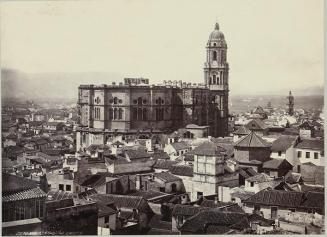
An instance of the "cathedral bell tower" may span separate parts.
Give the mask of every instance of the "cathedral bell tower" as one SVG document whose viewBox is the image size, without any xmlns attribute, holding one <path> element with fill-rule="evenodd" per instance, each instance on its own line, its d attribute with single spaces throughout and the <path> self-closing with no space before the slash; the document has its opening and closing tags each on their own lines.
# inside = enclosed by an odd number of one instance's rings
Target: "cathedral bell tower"
<svg viewBox="0 0 327 237">
<path fill-rule="evenodd" d="M 224 35 L 220 30 L 217 22 L 214 31 L 210 35 L 206 46 L 207 54 L 206 61 L 204 65 L 204 74 L 205 82 L 206 86 L 210 89 L 210 115 L 209 124 L 211 129 L 210 134 L 216 137 L 223 137 L 228 135 L 228 98 L 229 90 L 228 85 L 229 75 L 229 66 L 227 62 L 227 46 Z"/>
</svg>

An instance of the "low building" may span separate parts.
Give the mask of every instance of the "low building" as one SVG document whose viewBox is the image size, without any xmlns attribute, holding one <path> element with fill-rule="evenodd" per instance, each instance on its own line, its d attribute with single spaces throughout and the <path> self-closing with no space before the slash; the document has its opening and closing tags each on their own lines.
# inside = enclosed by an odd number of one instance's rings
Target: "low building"
<svg viewBox="0 0 327 237">
<path fill-rule="evenodd" d="M 284 179 L 280 178 L 273 178 L 268 175 L 264 173 L 263 173 L 247 178 L 245 181 L 244 191 L 247 192 L 251 192 L 256 193 L 268 188 L 273 189 L 281 183 L 284 182 Z"/>
<path fill-rule="evenodd" d="M 190 146 L 187 143 L 183 142 L 174 142 L 176 143 L 171 143 L 165 146 L 164 151 L 169 155 L 171 160 L 175 160 L 180 157 L 184 154 L 188 152 L 190 150 Z"/>
<path fill-rule="evenodd" d="M 271 147 L 272 146 L 265 141 L 265 140 L 258 136 L 255 132 L 251 132 L 250 134 L 239 140 L 234 144 L 234 158 L 239 162 L 241 167 L 241 163 L 248 163 L 254 160 L 257 161 L 264 162 L 270 159 Z"/>
<path fill-rule="evenodd" d="M 141 232 L 149 229 L 149 223 L 154 214 L 148 203 L 144 198 L 136 196 L 121 195 L 105 194 L 95 194 L 87 197 L 86 199 L 94 201 L 98 203 L 101 203 L 105 205 L 113 203 L 116 207 L 118 211 L 117 216 L 117 228 L 112 232 L 117 234 L 119 233 L 130 234 L 143 233 Z M 135 232 L 129 232 L 129 225 L 134 227 L 130 230 Z"/>
<path fill-rule="evenodd" d="M 293 166 L 285 159 L 272 159 L 263 163 L 262 171 L 267 174 L 271 177 L 282 177 L 286 175 L 289 171 L 293 169 Z"/>
<path fill-rule="evenodd" d="M 304 217 L 308 215 L 308 213 L 317 213 L 324 216 L 324 194 L 317 192 L 294 192 L 290 191 L 270 190 L 262 190 L 249 198 L 242 202 L 245 204 L 243 208 L 246 213 L 256 213 L 262 216 L 267 219 L 277 219 L 290 220 L 289 216 L 295 214 L 300 217 L 300 216 Z M 297 222 L 294 218 L 292 222 Z M 301 218 L 297 219 L 300 220 Z"/>
<path fill-rule="evenodd" d="M 154 173 L 153 176 L 154 177 L 153 181 L 158 183 L 158 185 L 159 191 L 167 193 L 172 193 L 181 192 L 185 191 L 185 190 L 182 179 L 174 175 L 169 172 L 163 172 L 159 173 Z"/>
<path fill-rule="evenodd" d="M 51 191 L 64 191 L 74 193 L 78 190 L 76 190 L 76 185 L 74 181 L 74 175 L 73 171 L 66 168 L 64 169 L 58 169 L 48 173 L 46 175 L 48 183 L 48 186 Z"/>
<path fill-rule="evenodd" d="M 296 154 L 295 147 L 298 143 L 299 142 L 299 138 L 298 136 L 286 135 L 282 135 L 278 138 L 272 143 L 271 150 L 271 155 L 270 157 L 274 159 L 285 159 L 293 166 L 293 170 L 297 172 L 299 171 L 299 167 L 298 167 L 301 163 L 299 159 Z"/>
<path fill-rule="evenodd" d="M 323 166 L 325 165 L 324 158 L 324 140 L 322 139 L 303 139 L 295 146 L 295 150 L 298 158 L 302 164 L 310 162 L 318 166 Z"/>
<path fill-rule="evenodd" d="M 184 187 L 185 187 L 185 192 L 191 197 L 193 186 L 193 167 L 188 165 L 172 165 L 169 171 L 174 175 L 182 179 Z"/>
<path fill-rule="evenodd" d="M 157 159 L 153 167 L 156 173 L 159 173 L 165 171 L 169 171 L 173 165 L 179 164 L 178 163 L 178 161 L 166 160 Z"/>
<path fill-rule="evenodd" d="M 180 230 L 181 234 L 241 234 L 247 231 L 246 230 L 250 228 L 250 224 L 247 218 L 246 214 L 242 213 L 230 212 L 223 212 L 219 210 L 203 210 L 196 214 L 191 218 L 185 221 L 179 230 Z"/>
<path fill-rule="evenodd" d="M 187 124 L 185 128 L 179 129 L 179 133 L 182 134 L 182 137 L 188 139 L 203 138 L 208 136 L 209 132 L 209 126 L 201 126 L 194 124 Z"/>
<path fill-rule="evenodd" d="M 45 205 L 46 193 L 38 187 L 37 183 L 31 180 L 21 177 L 5 173 L 3 173 L 2 176 L 2 222 L 10 222 L 24 220 L 30 220 L 36 218 L 43 219 L 45 215 Z M 19 229 L 16 230 L 19 231 Z"/>
<path fill-rule="evenodd" d="M 44 229 L 45 233 L 55 235 L 63 234 L 66 235 L 97 235 L 98 213 L 98 208 L 95 202 L 90 201 L 78 198 L 76 194 L 73 194 L 69 192 L 61 191 L 50 191 L 47 196 L 46 203 L 46 217 L 44 223 Z"/>
<path fill-rule="evenodd" d="M 269 129 L 267 125 L 260 119 L 252 119 L 252 120 L 248 122 L 245 126 L 250 130 L 260 136 L 263 136 L 268 134 Z"/>
</svg>

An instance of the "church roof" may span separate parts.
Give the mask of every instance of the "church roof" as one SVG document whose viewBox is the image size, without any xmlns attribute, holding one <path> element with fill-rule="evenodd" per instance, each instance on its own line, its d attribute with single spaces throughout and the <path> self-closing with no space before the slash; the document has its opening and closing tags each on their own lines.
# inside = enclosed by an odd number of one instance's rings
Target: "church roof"
<svg viewBox="0 0 327 237">
<path fill-rule="evenodd" d="M 210 34 L 209 39 L 210 40 L 224 39 L 224 35 L 219 29 L 219 24 L 217 23 L 216 22 L 214 31 Z"/>
<path fill-rule="evenodd" d="M 270 145 L 264 140 L 260 137 L 254 132 L 252 132 L 246 136 L 238 141 L 233 145 L 236 147 L 270 147 Z"/>
</svg>

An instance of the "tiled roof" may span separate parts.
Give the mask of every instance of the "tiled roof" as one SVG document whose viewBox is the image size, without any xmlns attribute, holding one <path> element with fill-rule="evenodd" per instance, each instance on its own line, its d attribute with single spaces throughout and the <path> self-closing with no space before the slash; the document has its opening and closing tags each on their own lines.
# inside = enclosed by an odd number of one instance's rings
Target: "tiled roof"
<svg viewBox="0 0 327 237">
<path fill-rule="evenodd" d="M 258 174 L 247 179 L 246 180 L 250 182 L 259 182 L 257 183 L 265 182 L 273 180 L 273 178 L 272 178 L 268 175 L 264 173 L 259 173 L 261 174 Z"/>
<path fill-rule="evenodd" d="M 93 195 L 93 194 L 97 194 L 97 191 L 96 190 L 92 188 L 93 189 L 89 189 L 85 191 L 78 194 L 79 199 L 80 198 L 87 199 L 87 197 Z"/>
<path fill-rule="evenodd" d="M 186 143 L 184 142 L 177 142 L 169 144 L 176 150 L 176 151 L 189 149 L 190 146 Z"/>
<path fill-rule="evenodd" d="M 188 165 L 174 165 L 170 168 L 170 172 L 175 175 L 182 176 L 194 177 L 193 176 L 193 167 Z"/>
<path fill-rule="evenodd" d="M 161 192 L 149 189 L 150 190 L 141 190 L 137 192 L 130 194 L 131 196 L 135 196 L 142 197 L 147 200 L 158 197 L 170 195 L 162 192 Z"/>
<path fill-rule="evenodd" d="M 194 150 L 190 151 L 184 154 L 184 161 L 194 161 L 194 156 L 193 151 Z"/>
<path fill-rule="evenodd" d="M 302 139 L 296 146 L 296 148 L 303 149 L 317 150 L 324 151 L 324 140 L 320 139 Z"/>
<path fill-rule="evenodd" d="M 57 191 L 49 191 L 47 194 L 47 200 L 49 201 L 60 200 L 67 199 L 71 199 L 75 197 L 76 196 L 72 193 L 59 190 Z"/>
<path fill-rule="evenodd" d="M 239 129 L 234 132 L 234 134 L 239 135 L 246 135 L 250 133 L 251 132 L 247 127 L 243 126 L 242 125 Z"/>
<path fill-rule="evenodd" d="M 249 176 L 254 176 L 258 174 L 258 172 L 257 172 L 251 167 L 242 167 L 241 169 L 245 171 Z"/>
<path fill-rule="evenodd" d="M 210 209 L 206 207 L 194 206 L 190 205 L 176 204 L 173 209 L 172 214 L 174 216 L 193 216 L 199 212 L 203 210 L 207 210 Z"/>
<path fill-rule="evenodd" d="M 214 137 L 212 137 L 210 138 L 210 142 L 211 142 L 219 144 L 225 143 L 228 144 L 232 144 L 233 140 L 233 137 L 216 137 L 218 138 Z"/>
<path fill-rule="evenodd" d="M 143 150 L 137 149 L 139 150 L 130 149 L 128 150 L 126 150 L 125 153 L 131 160 L 135 159 L 150 158 L 151 158 L 152 155 L 151 154 L 146 152 Z"/>
<path fill-rule="evenodd" d="M 255 194 L 243 202 L 246 203 L 250 203 L 261 204 L 271 206 L 295 207 L 299 207 L 302 201 L 303 192 L 299 192 L 281 191 L 277 190 L 263 190 Z"/>
<path fill-rule="evenodd" d="M 97 202 L 98 212 L 98 218 L 114 214 L 118 212 L 115 207 L 114 205 L 104 205 L 103 203 L 99 202 Z"/>
<path fill-rule="evenodd" d="M 179 161 L 165 160 L 156 160 L 156 161 L 153 167 L 159 169 L 165 169 L 169 170 L 172 166 L 177 164 L 178 162 Z"/>
<path fill-rule="evenodd" d="M 182 232 L 201 233 L 205 233 L 205 229 L 209 224 L 219 226 L 231 227 L 234 229 L 243 230 L 249 227 L 249 223 L 248 222 L 245 214 L 228 212 L 224 212 L 212 210 L 204 210 L 195 215 L 184 222 L 180 229 Z"/>
<path fill-rule="evenodd" d="M 232 229 L 228 227 L 224 226 L 217 225 L 213 225 L 209 224 L 206 229 L 205 233 L 209 235 L 215 235 L 213 234 L 217 235 L 228 234 L 231 230 L 232 232 Z"/>
<path fill-rule="evenodd" d="M 7 202 L 23 200 L 29 199 L 40 198 L 44 198 L 46 197 L 46 193 L 44 193 L 41 189 L 37 187 L 37 188 L 28 189 L 18 192 L 7 195 L 3 195 L 2 198 L 2 202 Z"/>
<path fill-rule="evenodd" d="M 238 141 L 233 145 L 236 147 L 270 147 L 270 146 L 265 140 L 258 136 L 255 132 L 252 132 L 246 136 Z"/>
<path fill-rule="evenodd" d="M 148 172 L 152 172 L 153 170 L 154 160 L 149 160 L 145 162 L 130 162 L 129 164 L 133 163 L 133 166 L 129 165 L 126 166 L 124 165 L 115 166 L 114 171 L 115 174 L 125 174 L 130 173 L 128 174 L 135 173 Z"/>
<path fill-rule="evenodd" d="M 242 201 L 247 199 L 253 195 L 255 194 L 252 192 L 248 192 L 243 189 L 245 188 L 237 187 L 235 189 L 234 187 L 232 194 L 231 192 L 231 197 L 236 197 L 241 199 Z"/>
<path fill-rule="evenodd" d="M 260 204 L 270 206 L 283 206 L 281 207 L 305 208 L 314 209 L 312 208 L 323 210 L 324 208 L 324 193 L 318 192 L 305 192 L 307 193 L 301 192 L 286 191 L 274 190 L 262 190 L 244 201 L 244 203 L 249 203 Z"/>
<path fill-rule="evenodd" d="M 239 168 L 239 174 L 245 179 L 246 179 L 250 177 L 251 177 L 243 168 Z"/>
<path fill-rule="evenodd" d="M 181 178 L 178 177 L 174 175 L 169 172 L 162 172 L 160 173 L 154 173 L 154 177 L 155 177 L 165 182 L 168 182 L 181 181 Z"/>
<path fill-rule="evenodd" d="M 249 122 L 246 126 L 248 128 L 251 130 L 251 129 L 258 130 L 265 130 L 267 127 L 264 122 L 260 119 L 254 119 L 250 121 Z"/>
<path fill-rule="evenodd" d="M 102 202 L 103 204 L 114 203 L 117 208 L 136 209 L 151 216 L 154 214 L 148 203 L 144 198 L 136 196 L 126 195 L 103 194 L 102 194 L 95 194 L 90 196 L 91 200 Z"/>
<path fill-rule="evenodd" d="M 284 168 L 292 169 L 293 166 L 285 159 L 273 159 L 269 160 L 263 163 L 263 169 L 275 169 L 273 170 Z"/>
<path fill-rule="evenodd" d="M 6 173 L 3 173 L 2 176 L 2 191 L 3 195 L 6 195 L 22 191 L 37 188 L 37 182 L 33 181 L 29 179 Z"/>
<path fill-rule="evenodd" d="M 168 160 L 170 159 L 169 154 L 168 156 L 167 152 L 161 151 L 157 151 L 159 152 L 154 152 L 153 155 L 153 159 L 157 159 Z"/>
<path fill-rule="evenodd" d="M 223 155 L 227 155 L 227 150 L 224 148 L 220 146 L 217 146 L 217 144 L 212 142 L 206 142 L 197 147 L 191 152 L 196 155 L 212 156 Z"/>
<path fill-rule="evenodd" d="M 108 177 L 113 176 L 109 173 L 99 173 L 92 175 L 87 178 L 81 185 L 82 186 L 92 187 L 93 188 L 97 186 L 105 183 L 106 181 L 106 177 Z"/>
<path fill-rule="evenodd" d="M 325 199 L 324 197 L 324 193 L 320 192 L 317 192 L 309 191 L 305 193 L 304 192 L 303 200 L 301 204 L 301 207 L 310 208 L 317 208 L 323 210 L 324 208 L 324 203 Z"/>
<path fill-rule="evenodd" d="M 87 146 L 87 150 L 89 150 L 91 152 L 95 152 L 97 150 L 109 150 L 110 148 L 109 146 L 105 145 L 91 144 L 88 148 Z"/>
<path fill-rule="evenodd" d="M 223 202 L 219 201 L 217 202 L 213 200 L 209 200 L 205 198 L 204 198 L 202 202 L 200 204 L 201 207 L 215 208 L 219 208 L 221 210 L 232 212 L 237 212 L 244 213 L 244 212 L 241 207 L 236 204 L 238 203 L 230 202 Z"/>
<path fill-rule="evenodd" d="M 285 151 L 293 145 L 291 144 L 294 144 L 298 137 L 296 136 L 286 135 L 282 135 L 276 140 L 272 143 L 272 147 L 271 148 L 272 152 Z"/>
</svg>

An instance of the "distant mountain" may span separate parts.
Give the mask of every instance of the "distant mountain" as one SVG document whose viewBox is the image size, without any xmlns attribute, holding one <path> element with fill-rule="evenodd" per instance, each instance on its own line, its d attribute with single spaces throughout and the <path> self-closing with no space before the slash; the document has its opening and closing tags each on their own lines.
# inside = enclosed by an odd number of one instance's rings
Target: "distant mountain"
<svg viewBox="0 0 327 237">
<path fill-rule="evenodd" d="M 77 99 L 78 91 L 77 89 L 80 84 L 110 84 L 113 82 L 120 82 L 126 76 L 117 74 L 97 72 L 77 73 L 26 73 L 15 70 L 7 69 L 3 69 L 1 72 L 1 86 L 2 98 L 31 99 L 57 98 L 62 99 Z M 297 88 L 296 85 L 292 89 L 293 96 L 324 95 L 324 89 L 322 86 L 318 86 L 307 88 Z M 233 93 L 233 88 L 230 88 L 231 97 L 238 96 L 244 97 L 248 96 L 271 95 L 287 96 L 289 91 L 288 90 L 278 91 L 266 91 L 262 92 L 258 91 L 255 95 L 239 95 Z"/>
<path fill-rule="evenodd" d="M 114 82 L 122 81 L 123 75 L 119 75 L 115 74 L 94 72 L 82 73 L 41 73 L 37 74 L 31 73 L 25 73 L 15 70 L 5 69 L 1 71 L 1 86 L 2 98 L 34 99 L 47 98 L 65 98 L 69 99 L 74 98 L 76 99 L 78 94 L 78 86 L 82 84 L 110 84 Z"/>
</svg>

